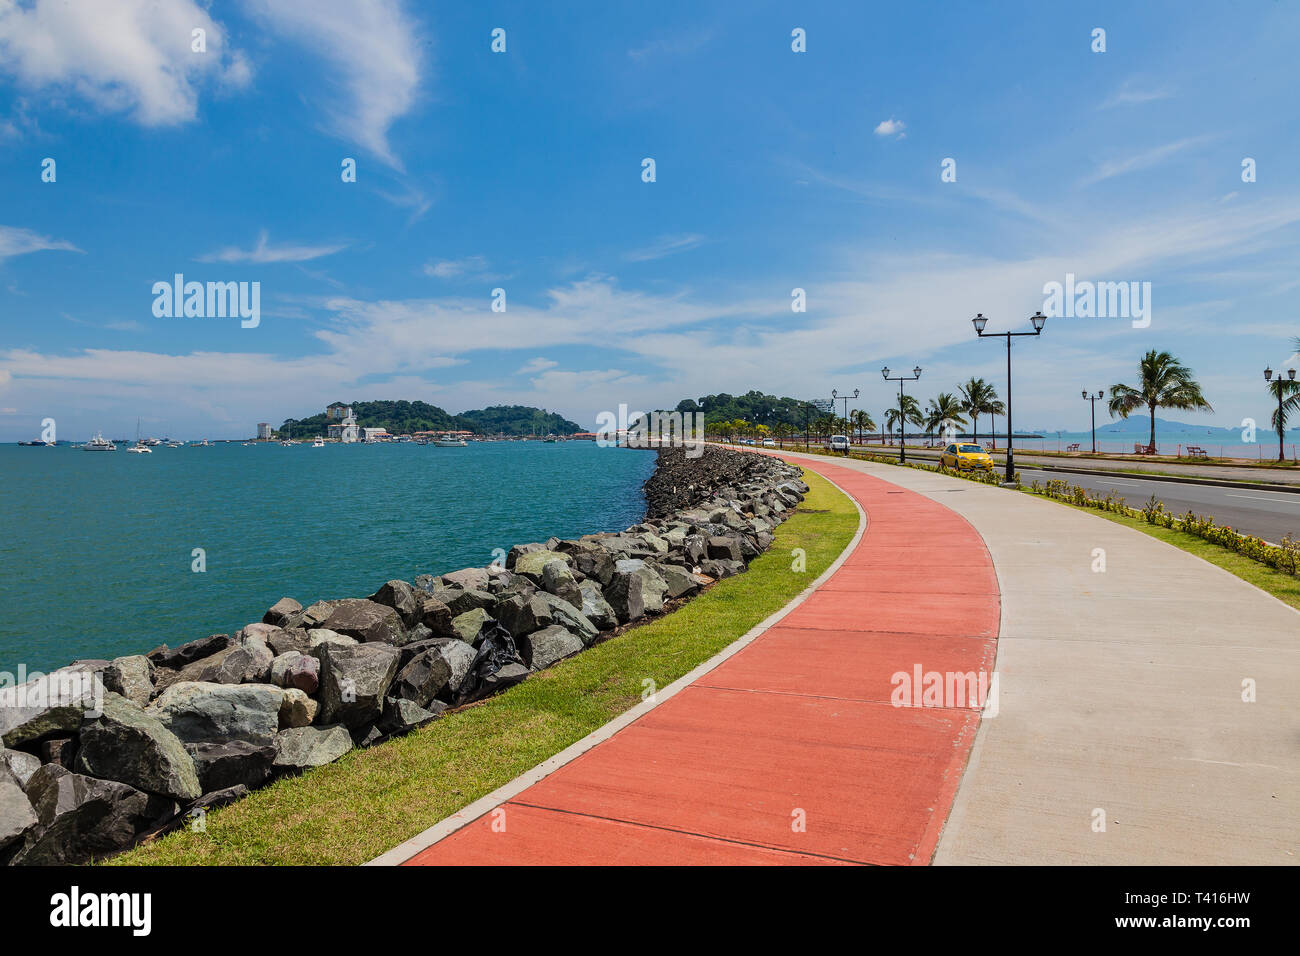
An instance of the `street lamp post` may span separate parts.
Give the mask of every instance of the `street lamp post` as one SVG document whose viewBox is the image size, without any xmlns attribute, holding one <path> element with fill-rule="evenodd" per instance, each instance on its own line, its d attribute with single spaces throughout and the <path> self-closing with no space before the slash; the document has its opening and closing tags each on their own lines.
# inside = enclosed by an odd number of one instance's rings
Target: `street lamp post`
<svg viewBox="0 0 1300 956">
<path fill-rule="evenodd" d="M 847 406 L 849 399 L 856 399 L 859 395 L 859 389 L 855 388 L 851 396 L 847 395 L 840 396 L 836 389 L 832 389 L 832 401 L 839 400 L 844 401 L 844 418 L 847 428 L 848 411 Z"/>
<path fill-rule="evenodd" d="M 1006 414 L 1008 422 L 1008 433 L 1006 463 L 1006 483 L 1014 482 L 1012 411 L 1011 338 L 1021 336 L 1036 336 L 1041 334 L 1046 318 L 1041 312 L 1037 312 L 1030 319 L 1033 326 L 1033 332 L 984 333 L 987 318 L 980 314 L 971 320 L 979 337 L 1006 337 L 1007 357 L 1007 383 Z"/>
<path fill-rule="evenodd" d="M 899 407 L 900 417 L 900 464 L 906 463 L 905 438 L 906 419 L 903 413 L 903 382 L 919 380 L 922 370 L 920 366 L 915 367 L 912 376 L 904 376 L 890 377 L 889 369 L 886 365 L 882 370 L 882 375 L 886 381 L 899 381 L 900 403 Z"/>
<path fill-rule="evenodd" d="M 1100 389 L 1095 396 L 1091 395 L 1086 391 L 1082 391 L 1082 396 L 1085 400 L 1089 400 L 1091 404 L 1092 432 L 1092 453 L 1096 455 L 1095 424 L 1095 401 L 1104 397 L 1104 391 Z"/>
<path fill-rule="evenodd" d="M 1278 418 L 1279 434 L 1279 462 L 1285 462 L 1283 416 L 1284 391 L 1281 386 L 1282 379 L 1280 370 L 1278 374 L 1279 380 L 1278 396 L 1279 400 Z M 1271 381 L 1273 373 L 1270 367 L 1266 367 L 1264 374 L 1266 382 Z M 1296 376 L 1296 369 L 1292 368 L 1287 371 L 1289 380 L 1295 381 Z"/>
</svg>

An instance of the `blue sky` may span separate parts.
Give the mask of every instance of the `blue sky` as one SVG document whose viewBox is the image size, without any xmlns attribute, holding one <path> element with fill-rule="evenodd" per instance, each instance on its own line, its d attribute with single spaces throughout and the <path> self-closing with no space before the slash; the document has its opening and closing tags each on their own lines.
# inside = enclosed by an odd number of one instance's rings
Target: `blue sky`
<svg viewBox="0 0 1300 956">
<path fill-rule="evenodd" d="M 1196 370 L 1216 411 L 1193 419 L 1224 426 L 1270 413 L 1261 370 L 1294 361 L 1300 229 L 1300 123 L 1296 122 L 1298 7 L 1288 3 L 1011 4 L 605 4 L 444 3 L 145 0 L 0 1 L 0 441 L 33 437 L 49 416 L 65 438 L 144 431 L 194 437 L 245 437 L 256 423 L 312 414 L 334 399 L 419 398 L 455 410 L 501 403 L 537 404 L 589 425 L 601 409 L 667 407 L 687 396 L 754 389 L 809 398 L 862 388 L 861 404 L 879 417 L 894 393 L 878 369 L 923 366 L 922 399 L 979 374 L 1005 387 L 1001 344 L 974 339 L 971 315 L 990 315 L 990 329 L 1025 328 L 1051 280 L 1151 282 L 1151 326 L 1137 329 L 1125 318 L 1053 318 L 1041 339 L 1016 343 L 1015 421 L 1023 427 L 1086 428 L 1089 410 L 1079 391 L 1131 380 L 1141 352 L 1168 348 Z M 152 285 L 180 273 L 188 280 L 261 283 L 261 320 L 154 317 Z M 340 181 L 343 158 L 357 160 L 357 182 Z M 193 28 L 206 29 L 207 52 L 191 52 Z M 807 312 L 791 312 L 793 288 L 806 289 Z M 490 311 L 492 289 L 506 289 L 506 312 Z M 642 182 L 642 158 L 655 158 L 657 182 Z M 491 52 L 491 30 L 506 30 L 506 52 Z M 806 30 L 807 52 L 791 51 L 792 29 Z M 943 159 L 956 160 L 956 182 L 940 182 Z M 1243 158 L 1256 160 L 1257 182 L 1242 182 Z M 44 158 L 56 160 L 56 182 L 41 182 Z M 1092 52 L 1095 27 L 1106 29 L 1106 52 Z"/>
</svg>

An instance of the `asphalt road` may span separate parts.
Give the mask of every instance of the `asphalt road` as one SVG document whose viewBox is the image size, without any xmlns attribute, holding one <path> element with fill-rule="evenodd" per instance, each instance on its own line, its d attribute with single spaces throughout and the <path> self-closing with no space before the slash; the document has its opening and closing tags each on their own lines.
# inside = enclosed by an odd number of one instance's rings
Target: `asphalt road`
<svg viewBox="0 0 1300 956">
<path fill-rule="evenodd" d="M 1181 483 L 1177 482 L 1041 471 L 1023 467 L 1018 469 L 1025 484 L 1037 479 L 1041 484 L 1054 479 L 1080 485 L 1102 496 L 1112 491 L 1122 495 L 1130 507 L 1142 507 L 1153 493 L 1173 513 L 1185 513 L 1189 508 L 1199 515 L 1212 515 L 1216 522 L 1275 543 L 1287 532 L 1300 538 L 1300 494 Z"/>
</svg>

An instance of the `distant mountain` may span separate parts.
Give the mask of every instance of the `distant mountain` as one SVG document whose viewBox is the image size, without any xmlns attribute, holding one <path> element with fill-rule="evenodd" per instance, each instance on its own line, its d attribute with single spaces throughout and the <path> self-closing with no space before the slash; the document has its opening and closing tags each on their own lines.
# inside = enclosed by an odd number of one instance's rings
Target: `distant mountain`
<svg viewBox="0 0 1300 956">
<path fill-rule="evenodd" d="M 554 413 L 528 406 L 495 406 L 484 409 L 470 410 L 454 415 L 437 406 L 418 401 L 385 401 L 356 402 L 351 405 L 359 427 L 384 427 L 390 434 L 408 434 L 418 431 L 441 430 L 466 430 L 485 435 L 498 434 L 514 435 L 545 434 L 569 435 L 583 430 L 581 426 Z M 326 434 L 330 419 L 322 412 L 307 418 L 286 420 L 278 430 L 281 438 L 303 438 Z"/>
</svg>

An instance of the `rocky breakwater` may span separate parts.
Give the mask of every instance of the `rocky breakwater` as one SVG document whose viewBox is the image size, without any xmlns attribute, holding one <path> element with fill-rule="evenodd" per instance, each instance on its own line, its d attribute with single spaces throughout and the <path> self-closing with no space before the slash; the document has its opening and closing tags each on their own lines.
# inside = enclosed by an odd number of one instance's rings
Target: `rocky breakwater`
<svg viewBox="0 0 1300 956">
<path fill-rule="evenodd" d="M 722 578 L 745 571 L 748 562 L 772 545 L 774 528 L 791 514 L 807 491 L 799 469 L 767 456 L 712 448 L 692 459 L 680 449 L 661 449 L 656 472 L 645 486 L 648 508 L 646 520 L 623 531 L 515 545 L 500 565 L 388 581 L 368 597 L 321 601 L 305 607 L 287 596 L 233 635 L 217 634 L 109 661 L 83 660 L 39 679 L 0 691 L 0 862 L 15 864 L 77 863 L 118 852 L 145 838 L 186 824 L 207 809 L 233 801 L 281 775 L 301 772 L 427 724 L 448 711 L 501 691 L 613 634 L 667 611 Z"/>
</svg>

